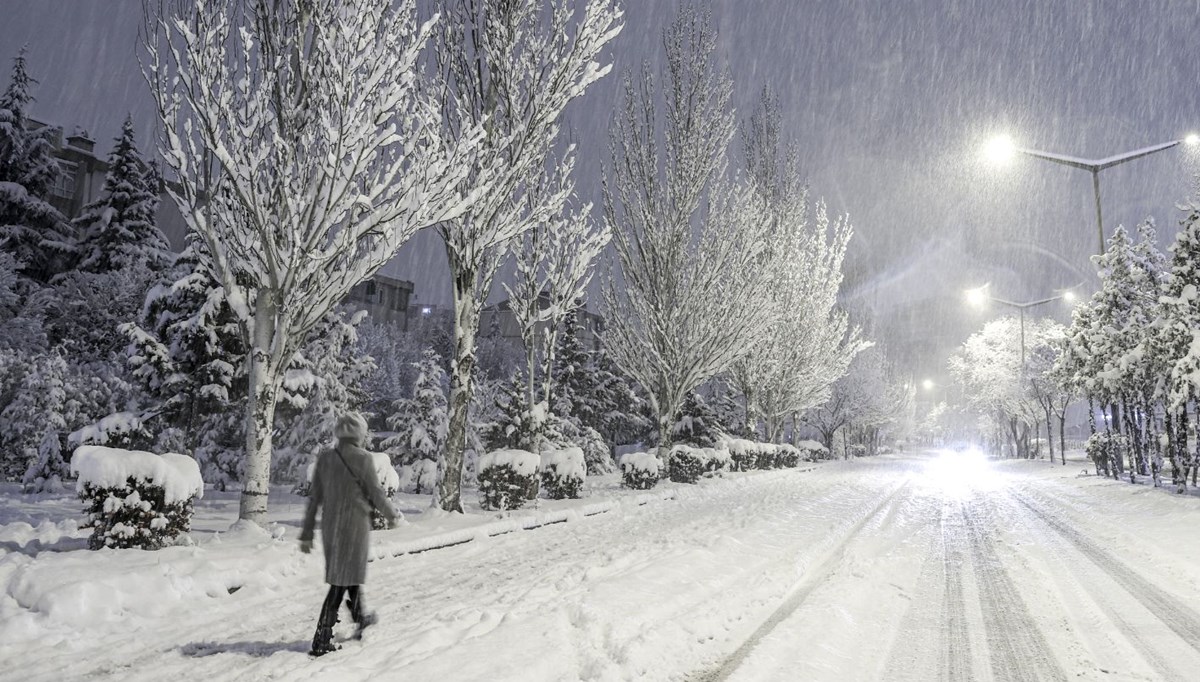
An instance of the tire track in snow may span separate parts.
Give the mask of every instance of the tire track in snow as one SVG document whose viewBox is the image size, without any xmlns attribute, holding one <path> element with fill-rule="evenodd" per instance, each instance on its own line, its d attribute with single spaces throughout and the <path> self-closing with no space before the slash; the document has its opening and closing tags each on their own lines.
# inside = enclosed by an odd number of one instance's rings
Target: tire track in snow
<svg viewBox="0 0 1200 682">
<path fill-rule="evenodd" d="M 941 542 L 944 583 L 942 606 L 942 636 L 943 640 L 941 664 L 939 668 L 940 679 L 955 682 L 967 681 L 973 678 L 971 651 L 961 570 L 965 564 L 962 548 L 964 534 L 962 525 L 952 518 L 948 518 L 944 506 L 941 527 Z"/>
<path fill-rule="evenodd" d="M 1077 531 L 1033 504 L 1024 496 L 1013 493 L 1016 501 L 1057 532 L 1125 590 L 1135 597 L 1142 605 L 1196 651 L 1200 651 L 1200 614 L 1186 605 L 1179 603 L 1179 599 L 1154 585 L 1097 545 L 1084 537 Z"/>
<path fill-rule="evenodd" d="M 848 546 L 874 518 L 881 516 L 885 510 L 891 512 L 900 493 L 908 487 L 910 480 L 906 479 L 852 527 L 837 545 L 828 551 L 824 558 L 814 571 L 796 587 L 792 595 L 786 600 L 735 650 L 724 659 L 716 669 L 697 673 L 686 678 L 695 682 L 720 682 L 728 679 L 738 668 L 763 639 L 797 610 L 817 587 L 824 583 L 843 559 Z"/>
<path fill-rule="evenodd" d="M 984 624 L 994 678 L 1015 682 L 1040 682 L 1044 680 L 1060 680 L 1065 682 L 1067 678 L 1056 662 L 1049 645 L 1031 616 L 1015 585 L 1003 566 L 996 551 L 990 527 L 992 519 L 980 520 L 985 513 L 976 509 L 977 503 L 967 503 L 962 513 L 984 617 Z"/>
</svg>

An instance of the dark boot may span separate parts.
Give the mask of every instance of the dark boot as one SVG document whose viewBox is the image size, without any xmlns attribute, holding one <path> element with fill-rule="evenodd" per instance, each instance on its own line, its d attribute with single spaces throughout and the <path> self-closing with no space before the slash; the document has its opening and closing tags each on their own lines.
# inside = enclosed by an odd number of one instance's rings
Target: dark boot
<svg viewBox="0 0 1200 682">
<path fill-rule="evenodd" d="M 311 656 L 318 657 L 339 649 L 333 643 L 333 627 L 338 621 L 338 612 L 345 588 L 331 585 L 323 605 L 313 639 L 312 648 L 309 653 Z"/>
<path fill-rule="evenodd" d="M 347 601 L 351 614 L 353 620 L 356 624 L 356 629 L 352 639 L 360 640 L 365 629 L 378 623 L 378 618 L 375 612 L 367 610 L 364 603 L 361 588 L 360 586 L 352 586 L 347 589 L 348 595 Z"/>
</svg>

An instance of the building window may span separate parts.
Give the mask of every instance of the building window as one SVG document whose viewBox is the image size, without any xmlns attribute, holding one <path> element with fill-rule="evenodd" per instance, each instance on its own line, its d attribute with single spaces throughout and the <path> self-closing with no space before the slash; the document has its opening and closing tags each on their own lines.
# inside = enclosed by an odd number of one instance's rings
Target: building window
<svg viewBox="0 0 1200 682">
<path fill-rule="evenodd" d="M 74 197 L 76 181 L 76 175 L 78 171 L 78 163 L 60 160 L 58 161 L 61 171 L 57 177 L 51 191 L 54 196 L 69 199 Z"/>
</svg>

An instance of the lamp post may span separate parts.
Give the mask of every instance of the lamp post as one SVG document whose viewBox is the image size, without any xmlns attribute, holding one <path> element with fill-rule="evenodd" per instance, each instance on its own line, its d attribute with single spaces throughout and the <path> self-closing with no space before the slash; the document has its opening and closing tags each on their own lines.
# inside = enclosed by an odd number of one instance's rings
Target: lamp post
<svg viewBox="0 0 1200 682">
<path fill-rule="evenodd" d="M 1184 138 L 1096 160 L 1075 157 L 1019 147 L 1007 136 L 1003 135 L 992 139 L 986 146 L 984 151 L 988 158 L 995 163 L 1005 163 L 1017 153 L 1090 172 L 1092 176 L 1098 233 L 1098 253 L 1102 255 L 1105 251 L 1105 246 L 1099 174 L 1102 170 L 1183 144 L 1194 146 L 1200 143 L 1200 135 L 1191 134 Z"/>
<path fill-rule="evenodd" d="M 1019 311 L 1020 329 L 1020 347 L 1021 371 L 1024 371 L 1026 354 L 1025 339 L 1025 311 L 1030 308 L 1060 300 L 1070 303 L 1074 303 L 1075 297 L 1074 292 L 1069 290 L 1055 296 L 1028 302 L 1015 302 L 992 296 L 988 292 L 990 285 L 966 290 L 967 301 L 978 308 L 988 301 L 990 301 L 1015 308 Z"/>
</svg>

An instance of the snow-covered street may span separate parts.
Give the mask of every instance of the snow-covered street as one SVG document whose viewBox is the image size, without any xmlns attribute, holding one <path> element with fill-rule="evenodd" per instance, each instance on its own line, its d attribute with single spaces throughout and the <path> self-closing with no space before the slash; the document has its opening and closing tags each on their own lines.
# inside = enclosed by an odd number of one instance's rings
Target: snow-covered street
<svg viewBox="0 0 1200 682">
<path fill-rule="evenodd" d="M 279 571 L 273 584 L 251 584 L 231 594 L 136 610 L 109 622 L 52 622 L 24 612 L 0 645 L 14 679 L 88 679 L 757 680 L 1054 680 L 1185 680 L 1200 664 L 1199 554 L 1198 499 L 1078 474 L 1083 463 L 1062 467 L 1039 462 L 989 462 L 964 453 L 924 453 L 827 463 L 809 471 L 756 472 L 679 488 L 675 498 L 614 507 L 610 512 L 433 551 L 379 558 L 370 565 L 366 596 L 382 620 L 361 642 L 343 641 L 343 651 L 314 661 L 305 654 L 323 593 L 320 556 L 299 556 L 292 537 L 266 541 L 250 551 L 276 552 L 293 568 Z M 111 570 L 121 552 L 104 551 L 89 562 L 97 576 Z M 10 580 L 22 562 L 4 561 L 5 582 Z M 388 544 L 388 531 L 375 534 L 377 547 Z M 351 626 L 343 621 L 338 637 L 349 637 Z"/>
</svg>

